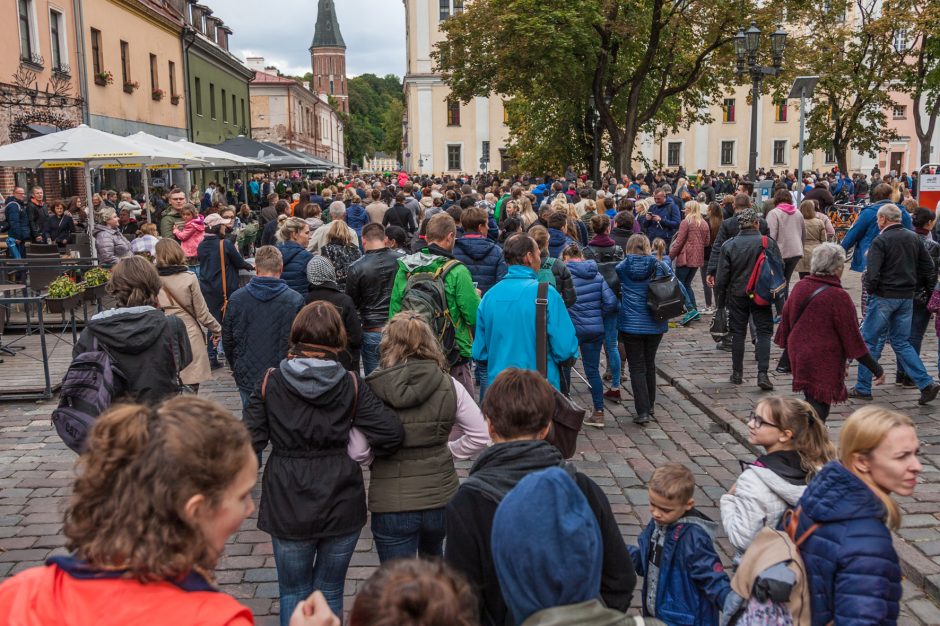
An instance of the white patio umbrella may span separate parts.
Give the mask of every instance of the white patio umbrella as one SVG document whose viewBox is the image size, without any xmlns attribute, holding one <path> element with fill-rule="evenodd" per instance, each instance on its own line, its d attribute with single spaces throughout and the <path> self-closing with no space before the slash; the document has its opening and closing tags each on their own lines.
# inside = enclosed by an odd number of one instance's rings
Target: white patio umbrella
<svg viewBox="0 0 940 626">
<path fill-rule="evenodd" d="M 176 142 L 154 136 L 144 132 L 139 132 L 126 138 L 141 147 L 155 151 L 159 151 L 169 155 L 177 155 L 178 159 L 177 163 L 154 166 L 163 169 L 177 169 L 195 165 L 204 166 L 208 164 L 205 160 L 196 155 L 187 147 Z M 149 191 L 149 168 L 142 168 L 143 193 L 147 204 L 147 213 L 148 221 L 151 221 L 151 207 Z"/>
<path fill-rule="evenodd" d="M 262 161 L 252 158 L 238 155 L 214 148 L 190 142 L 186 140 L 179 140 L 174 143 L 184 146 L 194 154 L 205 160 L 210 162 L 213 166 L 221 168 L 240 167 L 242 170 L 244 200 L 247 205 L 248 200 L 247 167 L 255 167 L 266 168 L 269 166 Z"/>
<path fill-rule="evenodd" d="M 174 153 L 89 127 L 83 124 L 71 129 L 61 131 L 18 142 L 0 147 L 0 165 L 7 166 L 44 169 L 83 168 L 86 181 L 86 209 L 88 216 L 88 229 L 93 257 L 94 255 L 92 185 L 90 169 L 97 168 L 142 169 L 156 166 L 177 165 L 183 163 L 198 164 L 201 160 L 183 157 L 181 153 Z"/>
</svg>

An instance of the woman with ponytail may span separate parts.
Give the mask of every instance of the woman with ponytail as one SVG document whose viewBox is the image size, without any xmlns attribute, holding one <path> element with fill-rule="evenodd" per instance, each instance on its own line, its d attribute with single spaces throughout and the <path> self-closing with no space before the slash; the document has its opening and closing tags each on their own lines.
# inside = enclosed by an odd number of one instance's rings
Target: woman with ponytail
<svg viewBox="0 0 940 626">
<path fill-rule="evenodd" d="M 766 452 L 752 463 L 742 463 L 743 471 L 733 488 L 720 499 L 721 520 L 730 542 L 735 547 L 735 561 L 738 561 L 752 541 L 764 526 L 776 527 L 787 509 L 795 506 L 805 490 L 808 482 L 824 465 L 835 458 L 835 449 L 829 440 L 825 427 L 813 409 L 807 402 L 791 397 L 771 396 L 759 402 L 747 423 L 749 443 L 765 448 Z"/>
<path fill-rule="evenodd" d="M 403 443 L 404 431 L 399 420 L 353 372 L 347 372 L 338 359 L 348 342 L 340 312 L 333 304 L 322 300 L 310 303 L 297 314 L 290 332 L 288 357 L 265 375 L 243 414 L 256 453 L 262 452 L 270 441 L 273 450 L 264 470 L 258 527 L 271 535 L 280 594 L 281 626 L 286 626 L 294 608 L 316 589 L 322 590 L 334 614 L 343 615 L 343 594 L 347 569 L 367 516 L 365 490 L 360 463 L 366 458 L 351 458 L 347 453 L 352 427 L 364 437 L 374 457 L 392 455 Z"/>
<path fill-rule="evenodd" d="M 179 393 L 180 374 L 193 360 L 192 348 L 184 321 L 173 315 L 166 315 L 159 307 L 158 299 L 162 286 L 159 275 L 153 264 L 141 256 L 134 256 L 121 260 L 113 269 L 106 290 L 117 302 L 117 308 L 104 311 L 93 316 L 81 334 L 73 350 L 73 356 L 92 351 L 105 350 L 111 357 L 113 366 L 121 373 L 114 396 L 114 400 L 127 400 L 148 404 L 155 404 L 166 398 Z"/>
<path fill-rule="evenodd" d="M 798 523 L 795 536 L 799 537 L 818 525 L 802 543 L 800 550 L 809 578 L 808 587 L 811 591 L 812 625 L 841 624 L 873 624 L 893 626 L 897 623 L 902 592 L 899 560 L 892 543 L 891 531 L 901 527 L 901 512 L 890 495 L 911 496 L 923 467 L 918 459 L 919 441 L 912 420 L 904 414 L 878 406 L 867 406 L 853 413 L 843 424 L 840 435 L 838 460 L 828 463 L 815 477 L 800 500 L 796 514 Z"/>
<path fill-rule="evenodd" d="M 190 396 L 173 398 L 156 407 L 129 404 L 115 407 L 98 418 L 87 440 L 87 450 L 80 458 L 63 530 L 69 555 L 50 557 L 45 566 L 28 569 L 0 585 L 0 624 L 82 625 L 169 624 L 179 626 L 249 626 L 254 623 L 250 610 L 216 588 L 213 573 L 228 539 L 254 510 L 252 491 L 257 479 L 257 463 L 246 428 L 224 408 L 207 400 Z M 306 600 L 290 622 L 291 626 L 336 624 L 319 594 Z"/>
</svg>

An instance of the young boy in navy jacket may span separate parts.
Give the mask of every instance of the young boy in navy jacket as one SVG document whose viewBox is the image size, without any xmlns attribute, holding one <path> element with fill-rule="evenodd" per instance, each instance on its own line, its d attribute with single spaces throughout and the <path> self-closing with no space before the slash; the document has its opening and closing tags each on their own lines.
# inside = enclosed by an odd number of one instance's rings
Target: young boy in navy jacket
<svg viewBox="0 0 940 626">
<path fill-rule="evenodd" d="M 699 626 L 714 626 L 718 624 L 720 611 L 731 589 L 729 580 L 713 544 L 714 534 L 717 524 L 695 509 L 693 495 L 696 480 L 688 469 L 677 463 L 671 463 L 656 469 L 648 485 L 650 508 L 652 519 L 638 538 L 638 547 L 629 546 L 630 553 L 637 574 L 644 577 L 642 603 L 644 616 L 657 618 L 670 625 L 695 624 Z"/>
</svg>

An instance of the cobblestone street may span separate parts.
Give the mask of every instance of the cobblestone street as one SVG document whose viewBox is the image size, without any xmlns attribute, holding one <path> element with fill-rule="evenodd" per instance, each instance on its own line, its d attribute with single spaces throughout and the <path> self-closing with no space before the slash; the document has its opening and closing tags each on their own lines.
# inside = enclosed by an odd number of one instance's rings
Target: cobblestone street
<svg viewBox="0 0 940 626">
<path fill-rule="evenodd" d="M 753 362 L 746 364 L 745 385 L 736 388 L 728 382 L 731 355 L 714 349 L 705 319 L 688 328 L 671 329 L 665 338 L 659 360 L 661 379 L 655 422 L 644 428 L 632 424 L 632 405 L 628 391 L 623 406 L 610 404 L 606 429 L 585 429 L 574 461 L 581 470 L 593 477 L 608 495 L 626 541 L 631 544 L 648 518 L 645 484 L 656 467 L 667 461 L 678 461 L 689 467 L 697 477 L 696 503 L 708 515 L 718 520 L 718 498 L 730 488 L 740 472 L 739 460 L 750 460 L 754 453 L 747 448 L 744 420 L 762 394 L 754 383 Z M 59 533 L 75 456 L 59 441 L 48 419 L 54 403 L 0 403 L 0 578 L 40 563 L 51 554 L 62 549 L 64 539 Z M 912 415 L 923 443 L 924 475 L 913 497 L 899 500 L 906 516 L 895 543 L 905 570 L 902 624 L 940 624 L 940 544 L 940 410 L 937 403 L 923 407 L 916 405 L 917 391 L 893 386 L 893 353 L 887 348 L 881 363 L 886 365 L 889 384 L 874 389 L 875 401 L 891 405 Z M 276 575 L 269 536 L 258 530 L 252 517 L 233 538 L 217 571 L 221 587 L 254 610 L 258 624 L 275 624 L 278 608 Z M 347 579 L 347 611 L 357 589 L 379 563 L 367 525 L 362 534 Z M 222 369 L 199 392 L 238 413 L 240 401 L 227 369 Z M 924 361 L 936 376 L 937 342 L 931 328 L 925 341 Z M 829 422 L 834 440 L 842 421 L 854 406 L 836 406 Z M 576 381 L 575 390 L 583 407 L 590 404 L 585 385 Z M 723 536 L 717 539 L 726 564 L 730 563 L 731 548 Z M 777 392 L 789 394 L 789 377 L 776 375 Z M 846 283 L 858 301 L 858 277 L 847 272 Z M 457 465 L 465 477 L 469 461 Z"/>
</svg>

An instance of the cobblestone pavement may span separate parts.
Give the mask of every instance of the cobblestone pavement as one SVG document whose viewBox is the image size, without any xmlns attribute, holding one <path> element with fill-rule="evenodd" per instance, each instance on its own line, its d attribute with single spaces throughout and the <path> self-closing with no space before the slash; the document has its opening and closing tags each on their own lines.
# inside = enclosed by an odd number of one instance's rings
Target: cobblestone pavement
<svg viewBox="0 0 940 626">
<path fill-rule="evenodd" d="M 668 333 L 661 350 L 662 378 L 657 403 L 657 422 L 644 428 L 633 425 L 629 392 L 623 405 L 608 404 L 608 423 L 605 429 L 587 429 L 580 439 L 575 462 L 580 469 L 595 479 L 608 495 L 625 540 L 631 543 L 649 518 L 645 486 L 655 467 L 669 461 L 679 461 L 691 469 L 697 478 L 696 502 L 707 515 L 718 519 L 717 499 L 733 484 L 740 471 L 738 460 L 753 457 L 741 438 L 743 420 L 761 394 L 753 384 L 753 371 L 744 387 L 734 388 L 725 382 L 730 372 L 730 354 L 715 351 L 707 335 L 707 320 Z M 68 493 L 74 457 L 60 442 L 49 422 L 52 402 L 38 403 L 0 403 L 0 578 L 41 563 L 51 554 L 63 550 L 64 539 L 60 533 L 61 517 Z M 935 597 L 940 565 L 939 461 L 938 406 L 917 407 L 915 392 L 890 386 L 877 388 L 875 397 L 915 416 L 924 445 L 925 476 L 914 497 L 902 500 L 907 515 L 896 544 L 907 564 L 901 624 L 940 624 L 940 610 L 923 589 Z M 220 586 L 253 610 L 259 624 L 276 624 L 278 608 L 276 574 L 269 535 L 258 530 L 252 517 L 232 539 L 217 569 Z M 358 588 L 378 564 L 368 525 L 363 531 L 348 573 L 346 589 L 347 611 Z M 238 413 L 241 403 L 227 370 L 221 370 L 199 392 Z M 833 437 L 849 407 L 841 407 L 831 420 Z M 717 543 L 727 565 L 732 549 L 721 534 Z M 576 383 L 574 389 L 584 407 L 590 404 L 584 384 Z M 778 391 L 789 393 L 789 380 L 777 375 Z M 470 463 L 458 463 L 461 476 L 465 476 Z M 935 340 L 931 339 L 932 359 L 936 360 Z"/>
</svg>

